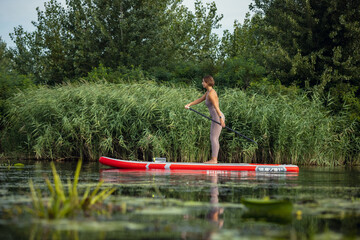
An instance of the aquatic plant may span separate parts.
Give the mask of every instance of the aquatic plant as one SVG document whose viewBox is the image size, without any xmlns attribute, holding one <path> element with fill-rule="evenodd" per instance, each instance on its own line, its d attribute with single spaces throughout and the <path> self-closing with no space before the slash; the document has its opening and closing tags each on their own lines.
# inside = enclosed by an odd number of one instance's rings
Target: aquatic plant
<svg viewBox="0 0 360 240">
<path fill-rule="evenodd" d="M 150 160 L 153 156 L 165 157 L 170 161 L 198 162 L 208 160 L 210 156 L 209 129 L 209 121 L 184 108 L 184 104 L 204 94 L 193 88 L 184 86 L 161 86 L 153 82 L 112 84 L 104 82 L 98 83 L 68 84 L 52 88 L 42 87 L 20 93 L 9 100 L 6 128 L 4 131 L 2 145 L 8 154 L 13 151 L 24 153 L 40 158 L 58 158 L 83 156 L 84 158 L 96 160 L 103 155 L 125 159 L 135 159 Z M 225 113 L 227 126 L 259 142 L 259 147 L 224 129 L 220 137 L 221 145 L 219 160 L 226 162 L 258 162 L 303 164 L 336 165 L 360 160 L 360 140 L 356 135 L 355 126 L 347 121 L 345 116 L 331 116 L 323 106 L 321 99 L 314 96 L 311 101 L 305 93 L 283 94 L 279 92 L 267 93 L 245 92 L 238 89 L 219 90 L 221 110 Z M 208 114 L 207 108 L 201 104 L 193 107 L 200 112 Z"/>
<path fill-rule="evenodd" d="M 23 168 L 24 166 L 24 164 L 20 163 L 12 163 L 8 160 L 7 162 L 0 163 L 0 167 L 7 167 L 7 169 L 16 168 Z"/>
<path fill-rule="evenodd" d="M 249 199 L 245 198 L 241 199 L 241 203 L 245 205 L 247 210 L 243 217 L 247 218 L 264 219 L 271 221 L 282 223 L 289 223 L 292 219 L 292 215 L 293 207 L 292 202 L 286 199 L 269 199 L 267 196 L 263 199 Z"/>
<path fill-rule="evenodd" d="M 87 188 L 82 196 L 79 196 L 78 189 L 78 183 L 82 162 L 82 160 L 79 160 L 75 172 L 73 183 L 68 178 L 67 187 L 67 192 L 56 170 L 54 163 L 51 161 L 51 165 L 53 176 L 53 185 L 48 178 L 45 178 L 46 183 L 51 195 L 47 201 L 42 195 L 41 191 L 35 188 L 32 180 L 30 178 L 29 184 L 31 192 L 32 207 L 27 210 L 33 215 L 40 218 L 53 219 L 57 219 L 67 217 L 71 217 L 80 212 L 87 214 L 91 213 L 92 208 L 96 203 L 100 203 L 112 194 L 116 189 L 114 188 L 107 188 L 99 192 L 99 191 L 104 181 L 99 182 L 94 190 L 90 194 L 90 187 Z"/>
</svg>

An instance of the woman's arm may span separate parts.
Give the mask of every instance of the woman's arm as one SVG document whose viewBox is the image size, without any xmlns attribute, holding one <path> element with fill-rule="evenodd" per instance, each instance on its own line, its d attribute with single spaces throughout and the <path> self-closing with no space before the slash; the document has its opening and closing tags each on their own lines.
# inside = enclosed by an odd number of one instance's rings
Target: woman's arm
<svg viewBox="0 0 360 240">
<path fill-rule="evenodd" d="M 214 106 L 217 113 L 220 118 L 220 122 L 222 127 L 225 127 L 225 123 L 221 113 L 221 111 L 219 107 L 219 100 L 216 92 L 215 91 L 211 91 L 209 94 L 209 99 L 212 103 Z"/>
<path fill-rule="evenodd" d="M 203 96 L 196 100 L 186 105 L 185 104 L 185 108 L 187 108 L 187 110 L 190 106 L 198 104 L 204 101 L 206 97 L 206 92 Z"/>
</svg>

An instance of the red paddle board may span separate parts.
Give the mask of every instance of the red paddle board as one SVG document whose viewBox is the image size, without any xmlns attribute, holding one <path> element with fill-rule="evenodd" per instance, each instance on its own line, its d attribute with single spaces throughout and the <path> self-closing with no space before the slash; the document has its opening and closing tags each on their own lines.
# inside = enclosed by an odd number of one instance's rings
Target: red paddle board
<svg viewBox="0 0 360 240">
<path fill-rule="evenodd" d="M 202 163 L 168 162 L 153 162 L 137 161 L 123 160 L 106 157 L 101 157 L 99 160 L 100 163 L 104 165 L 118 168 L 127 169 L 157 169 L 176 170 L 180 169 L 195 170 L 211 170 L 234 171 L 246 171 L 269 172 L 299 172 L 298 166 L 294 165 L 268 164 L 260 164 L 238 163 L 226 163 L 210 164 Z"/>
</svg>

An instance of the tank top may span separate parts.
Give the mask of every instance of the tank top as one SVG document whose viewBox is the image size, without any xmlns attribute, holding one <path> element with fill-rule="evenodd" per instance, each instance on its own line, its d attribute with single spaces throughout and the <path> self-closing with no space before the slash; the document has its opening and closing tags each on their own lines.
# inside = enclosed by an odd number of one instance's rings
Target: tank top
<svg viewBox="0 0 360 240">
<path fill-rule="evenodd" d="M 215 108 L 211 101 L 209 100 L 208 95 L 213 89 L 212 89 L 206 94 L 205 105 L 207 106 L 210 113 L 212 119 L 219 121 L 219 117 Z M 223 113 L 221 112 L 222 117 L 224 117 Z"/>
</svg>

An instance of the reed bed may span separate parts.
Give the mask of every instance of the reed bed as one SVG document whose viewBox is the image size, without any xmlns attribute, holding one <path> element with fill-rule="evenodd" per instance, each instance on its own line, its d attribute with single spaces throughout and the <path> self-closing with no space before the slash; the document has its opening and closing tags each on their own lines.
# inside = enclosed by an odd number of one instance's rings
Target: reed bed
<svg viewBox="0 0 360 240">
<path fill-rule="evenodd" d="M 260 145 L 257 149 L 242 139 L 232 140 L 230 136 L 226 136 L 226 142 L 232 144 L 227 149 L 228 158 L 232 161 L 275 163 L 285 163 L 311 165 L 342 165 L 346 163 L 354 163 L 359 161 L 359 138 L 356 138 L 355 129 L 355 123 L 351 124 L 347 123 L 347 117 L 343 115 L 333 116 L 325 109 L 321 101 L 315 94 L 311 101 L 305 93 L 285 95 L 279 94 L 258 95 L 256 94 L 248 95 L 241 91 L 235 90 L 227 90 L 222 99 L 224 103 L 223 109 L 227 116 L 228 121 L 234 128 L 239 130 L 248 136 L 254 136 Z"/>
<path fill-rule="evenodd" d="M 202 93 L 191 87 L 167 86 L 160 86 L 153 82 L 129 84 L 85 83 L 76 85 L 68 84 L 53 88 L 43 87 L 22 92 L 10 99 L 6 125 L 2 138 L 2 145 L 7 155 L 13 151 L 25 153 L 36 158 L 68 158 L 81 156 L 91 160 L 96 160 L 102 155 L 125 159 L 149 160 L 153 157 L 166 157 L 168 161 L 201 162 L 209 159 L 211 153 L 209 138 L 210 121 L 183 108 L 185 104 L 201 96 Z M 278 94 L 266 95 L 249 94 L 239 90 L 224 90 L 220 96 L 220 105 L 226 117 L 226 125 L 257 141 L 259 147 L 224 129 L 220 139 L 221 145 L 220 162 L 264 162 L 306 164 L 337 165 L 342 164 L 346 161 L 358 161 L 359 140 L 354 137 L 353 127 L 346 122 L 344 116 L 333 117 L 323 108 L 320 100 L 315 98 L 311 102 L 304 93 L 290 96 Z M 194 106 L 198 111 L 208 114 L 205 104 Z"/>
</svg>

